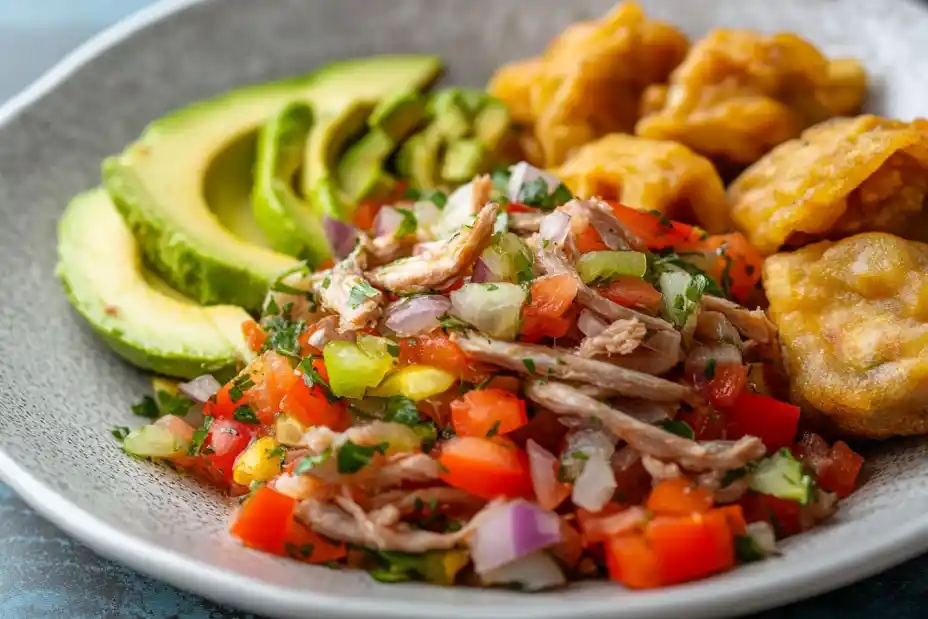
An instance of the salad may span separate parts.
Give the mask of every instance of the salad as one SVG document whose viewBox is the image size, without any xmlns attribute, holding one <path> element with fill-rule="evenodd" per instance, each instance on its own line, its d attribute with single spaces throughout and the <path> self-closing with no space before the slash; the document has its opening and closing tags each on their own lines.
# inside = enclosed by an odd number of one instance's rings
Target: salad
<svg viewBox="0 0 928 619">
<path fill-rule="evenodd" d="M 307 563 L 365 570 L 382 582 L 421 580 L 442 585 L 507 586 L 535 592 L 583 579 L 607 577 L 632 588 L 655 588 L 703 578 L 777 553 L 777 540 L 815 526 L 835 513 L 839 500 L 853 492 L 863 459 L 841 441 L 831 444 L 798 428 L 800 409 L 781 399 L 783 380 L 776 329 L 761 310 L 747 309 L 760 277 L 762 257 L 737 233 L 710 236 L 693 226 L 596 198 L 578 199 L 554 176 L 524 162 L 469 181 L 449 194 L 398 189 L 392 197 L 358 208 L 366 217 L 330 230 L 337 257 L 313 272 L 304 264 L 282 275 L 270 289 L 261 316 L 242 325 L 254 358 L 225 384 L 208 374 L 178 385 L 164 382 L 135 411 L 153 419 L 148 426 L 117 432 L 127 453 L 168 463 L 239 497 L 229 532 L 248 547 Z"/>
</svg>

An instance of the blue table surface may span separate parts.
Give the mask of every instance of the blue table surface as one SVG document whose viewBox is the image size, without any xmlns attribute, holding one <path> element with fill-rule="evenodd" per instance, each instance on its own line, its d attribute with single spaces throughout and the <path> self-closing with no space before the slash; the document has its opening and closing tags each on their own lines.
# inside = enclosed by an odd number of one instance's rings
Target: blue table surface
<svg viewBox="0 0 928 619">
<path fill-rule="evenodd" d="M 28 619 L 44 617 L 67 617 L 74 619 L 128 618 L 149 619 L 220 619 L 250 617 L 146 577 L 100 557 L 38 516 L 0 481 L 0 619 Z M 0 62 L 0 102 L 16 93 L 75 46 L 99 30 L 147 4 L 152 0 L 0 0 L 0 59 L 16 58 L 16 62 Z M 922 602 L 928 598 L 928 555 L 914 560 L 861 583 L 792 606 L 760 615 L 763 619 L 857 617 L 907 619 L 926 616 Z"/>
</svg>

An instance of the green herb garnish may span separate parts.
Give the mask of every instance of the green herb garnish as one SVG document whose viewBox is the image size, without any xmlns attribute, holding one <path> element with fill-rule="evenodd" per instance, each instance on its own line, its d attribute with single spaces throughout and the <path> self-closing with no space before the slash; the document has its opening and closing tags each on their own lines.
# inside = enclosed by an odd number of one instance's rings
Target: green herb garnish
<svg viewBox="0 0 928 619">
<path fill-rule="evenodd" d="M 236 420 L 248 424 L 257 425 L 261 423 L 255 412 L 249 405 L 241 405 L 234 410 L 233 417 Z"/>
<path fill-rule="evenodd" d="M 294 475 L 302 475 L 325 462 L 331 455 L 331 450 L 326 450 L 319 454 L 310 456 L 305 456 L 297 462 L 294 468 Z"/>
<path fill-rule="evenodd" d="M 337 458 L 337 469 L 340 474 L 348 474 L 355 473 L 365 466 L 371 463 L 374 453 L 384 454 L 390 445 L 386 441 L 377 445 L 371 446 L 361 446 L 356 444 L 349 440 L 344 443 L 338 451 Z"/>
<path fill-rule="evenodd" d="M 362 280 L 360 283 L 354 285 L 351 289 L 349 294 L 348 303 L 352 309 L 356 309 L 368 299 L 377 297 L 380 292 L 367 282 Z"/>
<path fill-rule="evenodd" d="M 692 428 L 686 422 L 681 420 L 668 419 L 659 422 L 655 425 L 661 426 L 667 432 L 692 440 L 695 438 L 695 434 Z"/>
</svg>

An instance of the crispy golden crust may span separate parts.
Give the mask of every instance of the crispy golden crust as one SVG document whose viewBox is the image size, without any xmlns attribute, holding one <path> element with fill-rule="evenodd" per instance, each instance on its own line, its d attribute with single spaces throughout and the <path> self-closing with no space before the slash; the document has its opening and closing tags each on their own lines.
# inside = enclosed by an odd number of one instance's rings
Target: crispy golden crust
<svg viewBox="0 0 928 619">
<path fill-rule="evenodd" d="M 729 164 L 746 165 L 755 161 L 772 147 L 796 136 L 806 127 L 837 114 L 855 113 L 862 103 L 866 90 L 866 76 L 860 64 L 846 59 L 830 62 L 814 46 L 794 34 L 784 33 L 767 36 L 753 31 L 717 29 L 694 45 L 684 61 L 671 75 L 669 86 L 652 86 L 645 92 L 640 105 L 644 117 L 637 124 L 636 133 L 644 137 L 679 141 L 700 153 Z"/>
<path fill-rule="evenodd" d="M 824 241 L 790 253 L 777 254 L 766 259 L 763 284 L 770 302 L 769 312 L 778 327 L 793 400 L 811 414 L 826 417 L 831 426 L 849 435 L 874 438 L 928 433 L 928 246 L 883 233 L 864 233 L 835 243 Z"/>
<path fill-rule="evenodd" d="M 905 229 L 912 217 L 923 209 L 928 188 L 928 121 L 907 123 L 866 115 L 827 121 L 805 131 L 801 138 L 782 144 L 745 171 L 729 188 L 732 219 L 762 253 L 769 254 L 786 245 L 794 246 L 826 238 L 837 238 L 864 231 L 887 231 L 910 236 Z"/>
<path fill-rule="evenodd" d="M 649 84 L 663 82 L 684 56 L 688 47 L 688 40 L 679 30 L 665 23 L 647 19 L 638 5 L 629 2 L 621 4 L 600 20 L 575 23 L 562 32 L 540 56 L 506 65 L 497 71 L 488 87 L 489 92 L 507 104 L 515 121 L 532 127 L 540 156 L 535 160 L 547 167 L 558 165 L 576 148 L 601 135 L 615 131 L 631 131 L 637 118 L 640 95 Z"/>
<path fill-rule="evenodd" d="M 607 199 L 616 199 L 629 206 L 643 210 L 656 210 L 669 218 L 695 222 L 711 233 L 722 232 L 728 227 L 728 207 L 722 181 L 710 161 L 678 143 L 640 138 L 621 134 L 610 134 L 580 148 L 558 169 L 557 174 L 576 195 L 583 198 L 597 196 Z"/>
</svg>

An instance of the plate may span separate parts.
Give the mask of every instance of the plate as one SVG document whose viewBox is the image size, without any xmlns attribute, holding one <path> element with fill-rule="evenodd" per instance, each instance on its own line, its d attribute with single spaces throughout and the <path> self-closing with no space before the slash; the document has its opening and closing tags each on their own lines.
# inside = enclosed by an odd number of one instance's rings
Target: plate
<svg viewBox="0 0 928 619">
<path fill-rule="evenodd" d="M 700 582 L 651 592 L 632 592 L 608 583 L 578 585 L 565 591 L 531 595 L 505 591 L 440 588 L 416 584 L 381 585 L 363 574 L 302 565 L 239 547 L 223 530 L 231 504 L 197 484 L 157 466 L 126 458 L 107 430 L 114 425 L 137 425 L 128 408 L 146 390 L 147 380 L 108 351 L 69 308 L 55 276 L 55 224 L 70 196 L 99 182 L 99 162 L 137 136 L 147 122 L 174 108 L 243 84 L 304 72 L 329 60 L 385 52 L 437 52 L 449 62 L 448 82 L 480 86 L 499 63 L 538 52 L 552 36 L 573 20 L 600 15 L 610 8 L 611 0 L 460 0 L 361 0 L 175 1 L 159 3 L 92 40 L 0 111 L 0 449 L 0 473 L 40 513 L 105 556 L 219 602 L 267 614 L 337 618 L 531 617 L 539 619 L 701 616 L 741 614 L 799 599 L 864 577 L 928 549 L 928 446 L 921 441 L 893 442 L 870 450 L 866 485 L 845 503 L 834 522 L 784 543 L 784 556 Z M 652 0 L 644 8 L 698 36 L 714 26 L 743 26 L 800 32 L 832 54 L 862 57 L 876 81 L 870 109 L 906 119 L 928 110 L 924 92 L 928 69 L 923 43 L 928 13 L 908 0 L 781 0 L 761 3 L 738 0 Z"/>
</svg>

